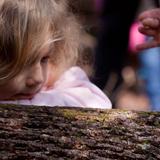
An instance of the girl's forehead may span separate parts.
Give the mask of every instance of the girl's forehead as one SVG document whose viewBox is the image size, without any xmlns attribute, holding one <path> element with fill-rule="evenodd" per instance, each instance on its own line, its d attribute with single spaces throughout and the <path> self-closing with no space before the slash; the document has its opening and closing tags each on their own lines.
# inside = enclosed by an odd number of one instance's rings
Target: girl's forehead
<svg viewBox="0 0 160 160">
<path fill-rule="evenodd" d="M 37 36 L 34 38 L 31 36 L 29 40 L 28 38 L 28 46 L 26 46 L 28 54 L 32 54 L 30 55 L 34 54 L 39 53 L 37 54 L 41 53 L 46 52 L 50 49 L 49 48 L 53 47 L 53 43 L 50 42 L 52 42 L 52 38 L 51 34 L 46 32 L 46 34 L 42 33 L 44 34 Z"/>
</svg>

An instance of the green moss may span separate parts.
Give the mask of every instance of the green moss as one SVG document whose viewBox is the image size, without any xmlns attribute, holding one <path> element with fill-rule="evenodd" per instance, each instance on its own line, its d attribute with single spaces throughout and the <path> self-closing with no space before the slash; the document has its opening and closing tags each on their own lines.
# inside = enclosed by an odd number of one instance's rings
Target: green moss
<svg viewBox="0 0 160 160">
<path fill-rule="evenodd" d="M 149 141 L 145 141 L 141 144 L 137 144 L 137 147 L 143 150 L 148 150 L 151 146 Z"/>
<path fill-rule="evenodd" d="M 63 114 L 64 117 L 70 119 L 76 118 L 78 116 L 87 115 L 85 113 L 77 110 L 69 109 L 59 109 L 58 111 Z"/>
<path fill-rule="evenodd" d="M 160 114 L 160 112 L 146 112 L 142 111 L 137 113 L 140 115 L 138 116 L 142 117 L 146 117 L 155 116 L 159 116 Z"/>
<path fill-rule="evenodd" d="M 87 112 L 83 110 L 81 111 L 82 110 L 67 109 L 59 109 L 58 111 L 62 114 L 63 114 L 64 117 L 68 119 L 73 119 L 84 120 L 88 122 L 89 123 L 102 122 L 110 120 L 110 114 L 108 114 L 101 112 L 103 113 L 98 113 L 98 112 L 94 114 L 91 112 Z"/>
</svg>

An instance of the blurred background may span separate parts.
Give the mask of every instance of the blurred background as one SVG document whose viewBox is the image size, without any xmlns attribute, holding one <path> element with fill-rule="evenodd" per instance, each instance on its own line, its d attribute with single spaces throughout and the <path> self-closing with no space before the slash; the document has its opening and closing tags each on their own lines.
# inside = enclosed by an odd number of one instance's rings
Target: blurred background
<svg viewBox="0 0 160 160">
<path fill-rule="evenodd" d="M 82 61 L 91 81 L 104 91 L 111 100 L 114 108 L 137 110 L 142 111 L 146 111 L 150 110 L 155 111 L 160 111 L 159 107 L 160 97 L 160 54 L 159 47 L 145 50 L 141 52 L 136 52 L 136 45 L 150 39 L 152 37 L 146 37 L 137 31 L 138 26 L 137 17 L 142 11 L 158 7 L 159 5 L 157 0 L 125 0 L 121 1 L 113 0 L 67 0 L 70 4 L 70 9 L 77 17 L 82 24 L 82 26 L 86 32 L 83 36 L 82 41 L 82 45 L 85 49 L 80 60 Z"/>
</svg>

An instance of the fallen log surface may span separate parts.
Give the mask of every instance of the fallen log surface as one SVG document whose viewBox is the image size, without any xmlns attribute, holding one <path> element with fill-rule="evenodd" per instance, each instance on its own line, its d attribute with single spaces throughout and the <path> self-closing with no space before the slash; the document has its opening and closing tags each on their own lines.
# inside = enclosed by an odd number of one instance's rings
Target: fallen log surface
<svg viewBox="0 0 160 160">
<path fill-rule="evenodd" d="M 0 160 L 50 160 L 54 159 L 59 160 L 117 160 L 121 159 L 124 160 L 146 159 L 153 160 L 160 159 L 160 112 L 142 112 L 119 110 L 113 110 L 86 109 L 80 108 L 58 107 L 52 107 L 22 106 L 18 106 L 9 104 L 11 105 L 0 105 Z"/>
</svg>

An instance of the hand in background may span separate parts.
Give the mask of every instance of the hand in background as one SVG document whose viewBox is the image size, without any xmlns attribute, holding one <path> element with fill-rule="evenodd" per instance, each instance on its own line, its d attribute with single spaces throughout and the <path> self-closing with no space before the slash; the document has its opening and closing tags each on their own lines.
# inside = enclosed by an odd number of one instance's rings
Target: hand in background
<svg viewBox="0 0 160 160">
<path fill-rule="evenodd" d="M 139 27 L 138 28 L 139 32 L 140 32 L 145 35 L 150 37 L 154 37 L 149 41 L 146 41 L 145 43 L 137 45 L 137 50 L 141 50 L 154 47 L 160 46 L 160 8 L 155 8 L 157 9 L 151 9 L 147 11 L 142 12 L 139 16 L 138 19 L 140 23 Z"/>
</svg>

